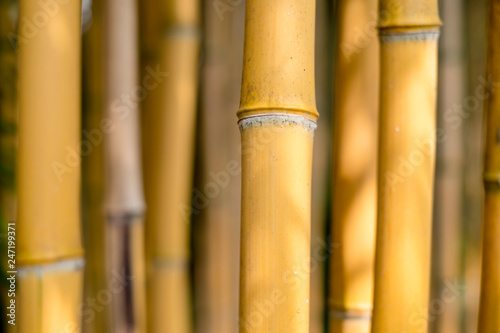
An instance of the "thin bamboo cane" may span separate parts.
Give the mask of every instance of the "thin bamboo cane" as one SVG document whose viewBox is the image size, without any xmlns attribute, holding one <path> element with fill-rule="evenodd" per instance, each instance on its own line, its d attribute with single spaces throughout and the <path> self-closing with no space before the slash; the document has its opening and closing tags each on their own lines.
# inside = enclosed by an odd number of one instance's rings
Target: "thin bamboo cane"
<svg viewBox="0 0 500 333">
<path fill-rule="evenodd" d="M 196 331 L 200 333 L 217 333 L 221 332 L 234 333 L 238 331 L 239 252 L 241 173 L 238 145 L 240 135 L 232 117 L 228 117 L 239 105 L 243 49 L 244 17 L 244 5 L 242 1 L 232 7 L 232 11 L 220 12 L 214 9 L 214 3 L 208 0 L 204 5 L 203 49 L 204 53 L 203 65 L 200 79 L 201 83 L 198 149 L 201 156 L 197 165 L 200 176 L 195 186 L 205 197 L 215 189 L 217 195 L 209 197 L 210 203 L 205 207 L 194 204 L 194 222 L 197 227 L 193 230 L 194 256 L 194 290 L 196 325 Z"/>
<path fill-rule="evenodd" d="M 17 136 L 16 130 L 17 120 L 17 94 L 16 90 L 17 82 L 17 57 L 10 36 L 16 24 L 15 20 L 10 14 L 14 6 L 14 1 L 4 1 L 0 3 L 0 167 L 1 171 L 0 178 L 0 212 L 7 221 L 16 221 L 16 206 L 15 183 L 15 163 Z"/>
<path fill-rule="evenodd" d="M 82 176 L 84 180 L 82 186 L 82 210 L 84 242 L 86 258 L 84 284 L 83 333 L 104 333 L 109 331 L 108 319 L 110 315 L 109 307 L 98 300 L 109 286 L 106 277 L 106 261 L 102 254 L 106 252 L 105 245 L 106 220 L 101 209 L 104 198 L 104 151 L 102 142 L 104 135 L 101 122 L 104 117 L 104 64 L 103 13 L 104 1 L 93 1 L 92 6 L 92 23 L 87 33 L 83 35 L 82 45 L 83 107 L 83 117 L 82 121 L 83 133 L 82 140 L 87 151 L 82 157 Z M 89 298 L 99 302 L 94 309 L 88 302 Z"/>
<path fill-rule="evenodd" d="M 486 104 L 486 133 L 484 163 L 484 179 L 485 199 L 484 204 L 482 269 L 480 305 L 478 327 L 478 332 L 498 332 L 500 324 L 500 244 L 498 240 L 500 236 L 500 228 L 498 224 L 500 217 L 500 113 L 500 101 L 497 90 L 493 88 Z M 490 0 L 488 4 L 488 16 L 487 63 L 486 72 L 493 82 L 500 82 L 500 64 L 498 60 L 500 53 L 500 46 L 498 42 L 500 35 L 500 0 Z"/>
<path fill-rule="evenodd" d="M 369 332 L 372 313 L 373 277 L 375 253 L 376 196 L 377 125 L 379 73 L 379 43 L 376 34 L 376 26 L 377 0 L 372 0 L 338 1 L 338 37 L 337 37 L 334 117 L 334 159 L 332 221 L 332 243 L 340 245 L 333 248 L 330 259 L 329 296 L 329 332 Z"/>
<path fill-rule="evenodd" d="M 437 61 L 437 43 L 440 23 L 436 0 L 423 1 L 405 0 L 397 4 L 388 0 L 381 0 L 380 9 L 381 66 L 378 189 L 378 207 L 373 319 L 371 332 L 426 332 L 428 325 L 426 316 L 429 298 L 432 204 L 436 132 L 435 117 Z"/>
<path fill-rule="evenodd" d="M 310 307 L 310 333 L 324 333 L 326 325 L 325 321 L 326 307 L 326 272 L 328 256 L 324 254 L 328 247 L 327 225 L 327 209 L 330 205 L 327 200 L 329 191 L 329 182 L 331 171 L 330 152 L 331 146 L 331 113 L 322 113 L 322 122 L 319 122 L 314 134 L 311 192 L 311 253 L 310 297 L 309 301 Z M 315 89 L 317 109 L 326 110 L 332 109 L 333 100 L 332 93 L 333 76 L 331 74 L 333 65 L 331 60 L 334 53 L 332 29 L 334 3 L 329 0 L 318 0 L 316 4 L 315 35 Z"/>
<path fill-rule="evenodd" d="M 18 294 L 16 298 L 18 327 L 18 332 L 61 332 L 80 329 L 79 307 L 82 296 L 83 263 L 80 230 L 80 32 L 81 1 L 70 1 L 59 5 L 57 15 L 49 17 L 38 1 L 22 0 L 20 4 L 20 33 L 23 39 L 19 46 L 19 146 L 17 171 L 18 177 L 18 196 L 19 202 L 17 232 Z M 42 29 L 31 24 L 33 18 L 37 23 L 46 22 Z"/>
<path fill-rule="evenodd" d="M 242 215 L 240 281 L 240 332 L 309 332 L 309 297 L 311 174 L 313 135 L 318 115 L 315 104 L 314 85 L 314 39 L 315 1 L 281 0 L 277 1 L 249 0 L 246 4 L 245 39 L 243 77 L 240 108 L 238 113 L 242 144 Z"/>
<path fill-rule="evenodd" d="M 104 207 L 107 220 L 106 232 L 108 279 L 119 274 L 124 274 L 127 280 L 120 292 L 113 293 L 111 304 L 112 315 L 110 329 L 115 332 L 146 332 L 146 305 L 143 225 L 145 205 L 143 194 L 140 142 L 139 102 L 145 88 L 141 86 L 138 76 L 137 10 L 135 0 L 107 0 L 105 6 L 105 41 L 106 45 L 105 90 L 106 116 L 110 125 L 105 131 L 105 170 L 106 174 L 105 207 Z"/>
<path fill-rule="evenodd" d="M 199 5 L 197 0 L 171 0 L 154 6 L 155 2 L 145 5 L 144 12 L 157 17 L 151 17 L 152 22 L 145 23 L 145 33 L 151 32 L 150 36 L 144 35 L 145 60 L 149 67 L 145 72 L 156 70 L 161 76 L 155 87 L 150 90 L 144 104 L 144 146 L 145 184 L 148 213 L 146 226 L 148 282 L 148 322 L 151 332 L 190 332 L 192 328 L 192 311 L 190 269 L 190 214 L 194 153 L 195 126 L 200 36 L 199 29 Z"/>
<path fill-rule="evenodd" d="M 13 1 L 2 1 L 0 4 L 0 229 L 3 234 L 7 235 L 6 240 L 1 245 L 1 250 L 8 255 L 8 223 L 16 221 L 16 215 L 17 205 L 15 179 L 17 140 L 17 126 L 18 104 L 16 86 L 17 88 L 17 58 L 15 50 L 9 38 L 16 24 L 16 19 L 10 13 L 17 3 Z M 9 290 L 10 286 L 9 280 L 4 280 L 0 287 L 1 296 L 0 301 L 2 308 L 6 309 L 10 304 Z M 9 311 L 7 315 L 0 325 L 0 331 L 8 333 L 15 333 L 17 327 L 8 323 L 11 319 Z M 2 272 L 2 277 L 6 279 L 5 273 L 10 270 L 8 261 L 4 260 L 0 265 Z"/>
<path fill-rule="evenodd" d="M 463 218 L 465 222 L 463 225 L 464 235 L 462 253 L 463 257 L 461 269 L 464 276 L 464 283 L 466 287 L 463 291 L 465 302 L 464 310 L 465 315 L 461 316 L 460 323 L 463 332 L 474 332 L 478 326 L 478 309 L 480 305 L 481 281 L 481 275 L 477 273 L 481 270 L 481 257 L 482 237 L 481 233 L 484 207 L 484 187 L 482 181 L 482 173 L 484 169 L 484 140 L 482 106 L 480 102 L 475 112 L 471 112 L 470 116 L 463 121 L 463 134 L 461 143 L 465 152 L 467 163 L 464 163 L 464 193 Z M 486 27 L 485 18 L 487 18 L 487 1 L 465 0 L 465 44 L 467 95 L 475 97 L 479 82 L 478 79 L 484 76 L 486 65 Z"/>
<path fill-rule="evenodd" d="M 431 299 L 445 302 L 442 308 L 437 306 L 430 310 L 429 320 L 430 324 L 429 332 L 460 332 L 463 304 L 463 292 L 459 295 L 453 293 L 453 298 L 444 300 L 442 295 L 450 293 L 449 286 L 461 283 L 463 276 L 461 268 L 463 260 L 463 238 L 464 182 L 464 146 L 463 141 L 464 135 L 463 126 L 458 126 L 455 117 L 450 115 L 450 110 L 455 108 L 459 101 L 464 101 L 465 93 L 465 68 L 463 59 L 464 49 L 464 26 L 463 21 L 464 1 L 450 0 L 445 0 L 440 2 L 440 11 L 442 15 L 443 25 L 439 42 L 438 97 L 438 115 L 437 120 L 438 130 L 447 137 L 437 144 L 436 157 L 436 179 L 434 191 L 435 195 L 432 250 L 432 258 Z"/>
</svg>

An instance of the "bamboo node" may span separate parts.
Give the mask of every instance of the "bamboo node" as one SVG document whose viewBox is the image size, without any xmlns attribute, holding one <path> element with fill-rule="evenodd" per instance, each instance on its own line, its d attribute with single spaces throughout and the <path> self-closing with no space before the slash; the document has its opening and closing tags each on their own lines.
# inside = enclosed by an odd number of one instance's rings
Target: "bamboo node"
<svg viewBox="0 0 500 333">
<path fill-rule="evenodd" d="M 329 317 L 331 318 L 343 320 L 355 319 L 358 320 L 366 320 L 371 321 L 372 317 L 372 312 L 371 310 L 355 309 L 349 309 L 351 310 L 343 309 L 330 309 L 328 313 Z"/>
<path fill-rule="evenodd" d="M 440 35 L 440 31 L 434 27 L 430 29 L 416 29 L 412 30 L 390 29 L 381 29 L 379 34 L 381 42 L 387 42 L 410 41 L 423 41 L 434 40 L 438 39 Z"/>
<path fill-rule="evenodd" d="M 85 260 L 82 258 L 78 258 L 76 259 L 61 260 L 53 263 L 48 263 L 18 267 L 18 273 L 19 277 L 28 276 L 26 275 L 35 274 L 40 276 L 44 273 L 56 272 L 65 271 L 77 271 L 82 269 L 85 265 Z"/>
<path fill-rule="evenodd" d="M 257 107 L 242 107 L 238 110 L 237 115 L 239 121 L 249 117 L 262 116 L 268 114 L 286 114 L 297 115 L 305 117 L 315 122 L 319 117 L 319 112 L 315 109 L 311 110 L 304 108 L 292 106 L 261 106 Z"/>
<path fill-rule="evenodd" d="M 252 127 L 268 125 L 276 126 L 291 125 L 300 125 L 305 129 L 309 131 L 314 132 L 317 126 L 316 122 L 304 116 L 294 114 L 278 113 L 269 113 L 267 114 L 261 114 L 240 119 L 238 123 L 240 130 L 243 130 Z"/>
<path fill-rule="evenodd" d="M 484 173 L 483 177 L 483 181 L 485 189 L 493 189 L 500 190 L 500 173 Z"/>
</svg>

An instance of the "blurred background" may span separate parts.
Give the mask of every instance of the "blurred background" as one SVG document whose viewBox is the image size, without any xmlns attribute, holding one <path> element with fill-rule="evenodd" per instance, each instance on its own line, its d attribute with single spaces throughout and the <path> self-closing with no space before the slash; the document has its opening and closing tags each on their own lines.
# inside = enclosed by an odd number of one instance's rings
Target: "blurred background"
<svg viewBox="0 0 500 333">
<path fill-rule="evenodd" d="M 238 316 L 240 190 L 240 173 L 236 172 L 221 180 L 217 177 L 233 163 L 240 163 L 240 141 L 236 115 L 239 104 L 243 51 L 245 5 L 243 0 L 207 0 L 199 3 L 199 35 L 201 43 L 197 72 L 193 162 L 193 169 L 187 169 L 192 181 L 191 204 L 183 211 L 189 222 L 189 259 L 186 283 L 189 289 L 188 317 L 195 332 L 237 332 Z M 483 101 L 476 96 L 478 87 L 485 84 L 485 29 L 486 25 L 485 0 L 440 0 L 440 13 L 443 24 L 439 47 L 438 102 L 438 128 L 445 133 L 444 139 L 438 142 L 435 186 L 431 301 L 429 313 L 423 315 L 429 323 L 431 332 L 472 332 L 476 331 L 480 275 L 480 235 L 483 191 L 482 186 L 483 137 L 482 128 Z M 331 188 L 334 104 L 335 50 L 337 37 L 338 1 L 317 0 L 316 37 L 316 96 L 320 118 L 315 136 L 312 192 L 312 250 L 329 242 L 332 193 Z M 19 5 L 17 0 L 0 0 L 0 253 L 7 253 L 7 222 L 16 220 L 16 188 L 15 179 L 17 102 L 17 33 Z M 84 298 L 93 297 L 107 285 L 103 255 L 105 251 L 103 206 L 104 198 L 104 148 L 99 143 L 88 156 L 82 156 L 82 223 L 86 260 Z M 82 141 L 86 138 L 83 133 L 98 127 L 104 115 L 103 83 L 104 79 L 103 2 L 98 0 L 83 0 L 82 24 Z M 154 31 L 159 10 L 155 1 L 140 0 L 137 10 L 139 33 L 138 51 L 140 79 L 158 61 L 157 42 Z M 327 314 L 326 307 L 328 260 L 317 260 L 311 267 L 311 333 L 326 332 Z M 83 332 L 107 332 L 105 324 L 109 309 L 105 304 L 91 320 L 83 322 Z M 153 99 L 169 93 L 163 89 L 178 89 L 179 84 L 162 85 L 141 101 L 141 113 L 148 109 Z M 6 260 L 2 260 L 0 282 L 3 303 L 7 294 Z M 442 301 L 442 291 L 450 289 L 457 295 L 453 302 Z M 219 184 L 212 194 L 206 194 L 207 184 Z M 7 331 L 6 316 L 0 317 L 3 331 Z M 143 132 L 148 132 L 147 121 L 143 115 Z M 173 138 L 175 145 L 184 146 L 185 142 Z M 166 68 L 171 73 L 175 78 L 175 68 Z M 143 145 L 144 154 L 148 155 L 148 147 Z"/>
</svg>

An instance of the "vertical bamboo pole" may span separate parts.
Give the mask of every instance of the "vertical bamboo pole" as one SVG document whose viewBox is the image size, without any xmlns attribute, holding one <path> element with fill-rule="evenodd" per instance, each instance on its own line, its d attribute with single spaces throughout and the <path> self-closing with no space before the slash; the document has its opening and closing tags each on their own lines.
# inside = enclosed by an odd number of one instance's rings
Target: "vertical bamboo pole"
<svg viewBox="0 0 500 333">
<path fill-rule="evenodd" d="M 442 308 L 437 306 L 431 309 L 429 317 L 430 331 L 435 333 L 446 332 L 461 332 L 461 320 L 464 316 L 462 310 L 464 294 L 455 295 L 449 300 L 442 299 L 443 293 L 450 293 L 449 286 L 463 283 L 462 269 L 464 240 L 463 228 L 464 196 L 464 147 L 463 140 L 464 136 L 463 125 L 458 126 L 454 115 L 450 117 L 450 110 L 454 110 L 459 102 L 464 100 L 465 94 L 464 31 L 463 17 L 464 1 L 460 0 L 445 0 L 440 2 L 440 10 L 443 22 L 439 43 L 438 96 L 438 115 L 437 120 L 438 130 L 446 136 L 438 143 L 436 153 L 436 179 L 434 191 L 435 195 L 432 250 L 432 260 L 431 299 L 445 302 Z M 463 332 L 468 331 L 463 327 Z"/>
<path fill-rule="evenodd" d="M 380 0 L 380 16 L 381 66 L 378 189 L 378 208 L 373 320 L 371 332 L 426 332 L 428 324 L 426 316 L 428 307 L 429 295 L 432 206 L 436 130 L 435 117 L 437 63 L 437 44 L 440 23 L 436 0 L 423 1 L 403 0 L 396 5 L 393 1 Z"/>
<path fill-rule="evenodd" d="M 127 280 L 121 291 L 113 294 L 111 306 L 112 314 L 110 330 L 114 332 L 146 332 L 145 292 L 144 237 L 143 224 L 145 205 L 143 192 L 140 144 L 139 101 L 145 90 L 138 78 L 137 10 L 135 0 L 107 0 L 105 6 L 105 41 L 106 45 L 105 90 L 106 115 L 109 126 L 105 130 L 105 168 L 106 184 L 104 208 L 107 220 L 106 232 L 108 280 L 117 274 L 124 275 Z"/>
<path fill-rule="evenodd" d="M 210 201 L 206 207 L 194 201 L 194 226 L 193 232 L 194 254 L 194 291 L 196 326 L 196 333 L 217 333 L 222 332 L 233 333 L 238 332 L 239 255 L 241 172 L 239 142 L 240 133 L 234 123 L 235 119 L 230 117 L 239 104 L 243 49 L 244 19 L 244 1 L 236 2 L 232 11 L 220 12 L 214 9 L 214 1 L 205 1 L 203 7 L 203 44 L 204 56 L 200 79 L 201 83 L 199 129 L 197 150 L 201 156 L 196 166 L 199 175 L 195 188 Z M 216 195 L 212 196 L 210 190 L 215 190 Z"/>
<path fill-rule="evenodd" d="M 148 285 L 148 323 L 151 332 L 192 332 L 192 309 L 190 271 L 190 222 L 196 115 L 196 109 L 200 35 L 199 30 L 199 2 L 195 0 L 170 0 L 160 3 L 155 7 L 152 2 L 145 10 L 156 16 L 146 27 L 153 34 L 145 37 L 144 49 L 149 74 L 153 69 L 158 75 L 155 87 L 150 90 L 144 105 L 144 132 L 145 184 L 148 213 L 146 226 Z"/>
<path fill-rule="evenodd" d="M 45 18 L 46 25 L 19 43 L 19 146 L 17 171 L 18 177 L 18 201 L 17 248 L 18 294 L 16 298 L 19 332 L 62 332 L 69 329 L 77 331 L 80 327 L 79 307 L 82 296 L 83 263 L 80 230 L 80 42 L 81 1 L 70 1 L 60 5 L 57 14 L 49 18 L 38 1 L 22 0 L 20 4 L 20 32 L 29 30 L 29 24 L 34 17 Z"/>
<path fill-rule="evenodd" d="M 15 1 L 2 1 L 0 4 L 0 167 L 1 171 L 0 178 L 0 214 L 8 221 L 16 221 L 16 215 L 15 172 L 15 163 L 17 136 L 16 130 L 17 122 L 17 59 L 14 47 L 11 43 L 9 36 L 12 32 L 16 24 L 15 20 L 10 14 L 15 5 Z"/>
<path fill-rule="evenodd" d="M 106 251 L 105 244 L 106 220 L 101 208 L 104 198 L 104 149 L 103 144 L 104 134 L 101 125 L 105 115 L 104 92 L 104 24 L 103 17 L 104 1 L 93 1 L 91 9 L 92 19 L 90 28 L 82 37 L 82 66 L 83 100 L 82 125 L 83 131 L 82 140 L 88 152 L 82 156 L 82 206 L 83 231 L 86 261 L 84 280 L 84 314 L 82 331 L 86 333 L 104 333 L 109 331 L 108 320 L 110 314 L 109 310 L 110 305 L 100 303 L 95 310 L 87 303 L 88 299 L 97 299 L 108 287 L 108 282 L 106 278 L 106 261 L 103 255 Z"/>
<path fill-rule="evenodd" d="M 0 4 L 0 231 L 5 237 L 0 246 L 2 252 L 8 254 L 8 223 L 16 221 L 16 210 L 17 206 L 15 178 L 17 142 L 17 117 L 18 113 L 17 86 L 17 58 L 15 50 L 9 39 L 10 32 L 15 31 L 16 22 L 17 18 L 12 17 L 10 14 L 13 9 L 17 7 L 17 2 L 11 1 L 1 1 Z M 4 281 L 0 286 L 0 291 L 2 295 L 0 298 L 0 306 L 5 310 L 10 304 L 9 294 L 10 284 L 5 272 L 9 271 L 9 262 L 4 259 L 0 266 Z M 10 325 L 7 321 L 12 319 L 7 315 L 0 325 L 0 331 L 8 333 L 12 333 L 16 331 L 16 326 Z"/>
<path fill-rule="evenodd" d="M 332 242 L 340 246 L 333 249 L 330 259 L 329 296 L 329 332 L 369 332 L 372 313 L 373 277 L 375 253 L 376 189 L 377 131 L 379 60 L 379 44 L 376 33 L 377 0 L 338 1 L 338 31 L 336 55 L 334 106 L 334 161 L 333 184 L 332 225 Z"/>
<path fill-rule="evenodd" d="M 318 115 L 315 104 L 314 85 L 314 39 L 315 1 L 283 0 L 274 1 L 250 0 L 246 2 L 245 39 L 243 77 L 240 108 L 238 113 L 242 144 L 242 208 L 240 300 L 240 332 L 309 332 L 309 294 L 311 175 L 313 135 Z"/>
<path fill-rule="evenodd" d="M 484 170 L 484 183 L 485 195 L 483 229 L 483 249 L 480 308 L 479 313 L 478 332 L 497 332 L 500 326 L 500 244 L 498 240 L 500 236 L 500 155 L 500 101 L 497 89 L 493 89 L 489 98 L 486 103 L 486 130 Z M 500 64 L 498 60 L 500 53 L 500 46 L 498 42 L 500 35 L 500 0 L 489 0 L 488 7 L 488 14 L 487 65 L 486 70 L 487 76 L 491 75 L 492 82 L 500 82 Z"/>
<path fill-rule="evenodd" d="M 478 326 L 478 312 L 481 288 L 481 277 L 478 273 L 481 269 L 481 233 L 484 204 L 483 199 L 484 191 L 482 177 L 484 157 L 483 112 L 479 112 L 483 109 L 482 101 L 477 105 L 476 112 L 471 112 L 469 117 L 463 119 L 463 128 L 462 144 L 467 161 L 464 165 L 464 193 L 463 218 L 465 222 L 463 226 L 464 230 L 462 270 L 465 280 L 466 287 L 463 292 L 465 296 L 464 316 L 460 317 L 460 326 L 463 327 L 462 333 L 475 331 Z M 486 66 L 486 23 L 483 23 L 487 15 L 487 1 L 465 0 L 465 6 L 466 38 L 465 43 L 466 47 L 467 95 L 475 97 L 479 85 L 484 85 L 477 79 L 483 77 Z M 492 85 L 487 83 L 486 87 Z M 488 82 L 488 77 L 484 78 Z"/>
<path fill-rule="evenodd" d="M 325 321 L 327 310 L 326 284 L 328 260 L 328 247 L 327 224 L 330 193 L 331 163 L 332 112 L 322 113 L 322 121 L 318 123 L 314 135 L 311 191 L 311 244 L 310 307 L 310 333 L 324 333 L 327 324 Z M 315 84 L 316 104 L 318 110 L 331 110 L 333 106 L 332 92 L 333 88 L 333 67 L 334 45 L 333 26 L 334 2 L 327 0 L 316 0 L 315 37 Z"/>
</svg>

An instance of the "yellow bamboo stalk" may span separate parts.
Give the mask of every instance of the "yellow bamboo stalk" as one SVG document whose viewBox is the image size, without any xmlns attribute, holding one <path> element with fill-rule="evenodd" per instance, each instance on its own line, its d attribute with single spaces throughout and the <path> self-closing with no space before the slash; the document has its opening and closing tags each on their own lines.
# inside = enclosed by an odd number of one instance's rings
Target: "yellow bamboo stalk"
<svg viewBox="0 0 500 333">
<path fill-rule="evenodd" d="M 436 0 L 421 1 L 405 0 L 396 4 L 392 1 L 382 0 L 379 5 L 380 15 L 381 65 L 378 189 L 378 207 L 373 319 L 371 332 L 426 332 L 429 295 L 432 205 L 436 131 L 435 120 L 437 53 L 437 43 L 440 23 Z"/>
<path fill-rule="evenodd" d="M 170 0 L 165 2 L 152 2 L 144 5 L 145 18 L 152 22 L 145 22 L 143 51 L 147 67 L 143 72 L 150 73 L 152 69 L 161 75 L 144 102 L 144 153 L 146 201 L 148 205 L 148 213 L 146 227 L 147 253 L 147 280 L 148 323 L 151 332 L 192 332 L 192 312 L 190 270 L 190 221 L 194 151 L 198 70 L 200 37 L 199 28 L 199 4 L 197 0 Z"/>
<path fill-rule="evenodd" d="M 104 333 L 109 331 L 108 320 L 110 307 L 107 302 L 100 301 L 108 288 L 108 282 L 106 278 L 106 261 L 103 255 L 105 251 L 105 235 L 106 225 L 102 210 L 102 205 L 104 198 L 104 154 L 103 143 L 104 135 L 101 121 L 104 117 L 104 56 L 103 1 L 93 1 L 92 6 L 92 17 L 90 29 L 83 35 L 82 50 L 83 100 L 83 132 L 82 139 L 87 154 L 82 154 L 82 176 L 84 180 L 82 186 L 82 201 L 84 241 L 86 260 L 84 282 L 83 324 L 82 331 L 86 333 Z M 88 299 L 96 301 L 96 305 L 94 309 Z"/>
<path fill-rule="evenodd" d="M 242 144 L 242 214 L 240 282 L 240 332 L 309 332 L 309 295 L 311 175 L 313 135 L 318 115 L 315 104 L 314 85 L 314 39 L 315 1 L 281 0 L 277 1 L 249 0 L 246 4 L 244 64 L 240 109 L 238 113 Z"/>
<path fill-rule="evenodd" d="M 81 324 L 79 308 L 82 296 L 83 263 L 80 230 L 80 42 L 81 1 L 69 1 L 58 5 L 57 15 L 49 16 L 38 1 L 24 0 L 20 2 L 20 35 L 23 39 L 19 46 L 19 146 L 17 171 L 18 177 L 18 201 L 17 246 L 18 294 L 16 298 L 18 332 L 63 332 L 69 330 L 79 331 Z M 33 22 L 44 23 L 43 28 L 35 26 Z"/>
<path fill-rule="evenodd" d="M 111 308 L 112 312 L 110 330 L 117 332 L 146 332 L 146 309 L 144 239 L 144 214 L 145 206 L 143 190 L 140 141 L 139 102 L 146 89 L 138 79 L 137 5 L 135 0 L 108 0 L 105 4 L 105 43 L 106 61 L 105 74 L 106 108 L 105 147 L 105 167 L 106 185 L 104 210 L 107 218 L 106 232 L 108 280 L 118 275 L 125 276 L 123 287 L 112 290 Z"/>
<path fill-rule="evenodd" d="M 200 176 L 195 186 L 209 202 L 206 207 L 197 203 L 193 206 L 195 221 L 197 227 L 194 231 L 194 275 L 196 331 L 200 333 L 217 333 L 221 332 L 234 333 L 238 331 L 239 254 L 241 173 L 238 145 L 240 134 L 233 117 L 227 117 L 229 111 L 237 109 L 239 104 L 242 67 L 244 22 L 244 1 L 238 2 L 230 11 L 218 13 L 212 1 L 205 1 L 203 26 L 204 57 L 200 80 L 201 81 L 199 134 L 197 151 L 201 151 L 198 172 Z"/>
<path fill-rule="evenodd" d="M 493 88 L 489 98 L 486 102 L 486 133 L 484 163 L 484 183 L 485 195 L 484 208 L 482 262 L 481 292 L 479 312 L 478 332 L 497 332 L 500 326 L 500 245 L 498 241 L 500 234 L 500 228 L 498 224 L 500 217 L 500 138 L 499 134 L 500 122 L 500 104 L 497 89 Z M 488 16 L 487 63 L 486 72 L 493 82 L 500 82 L 500 65 L 498 61 L 500 53 L 500 46 L 498 42 L 500 35 L 500 0 L 489 0 L 488 5 Z"/>
<path fill-rule="evenodd" d="M 336 55 L 334 106 L 334 161 L 333 184 L 332 225 L 332 242 L 339 247 L 334 247 L 330 257 L 329 298 L 329 332 L 369 332 L 371 324 L 373 287 L 373 276 L 375 253 L 376 197 L 377 128 L 379 72 L 379 45 L 376 26 L 377 0 L 372 0 L 338 1 L 338 31 Z"/>
</svg>

